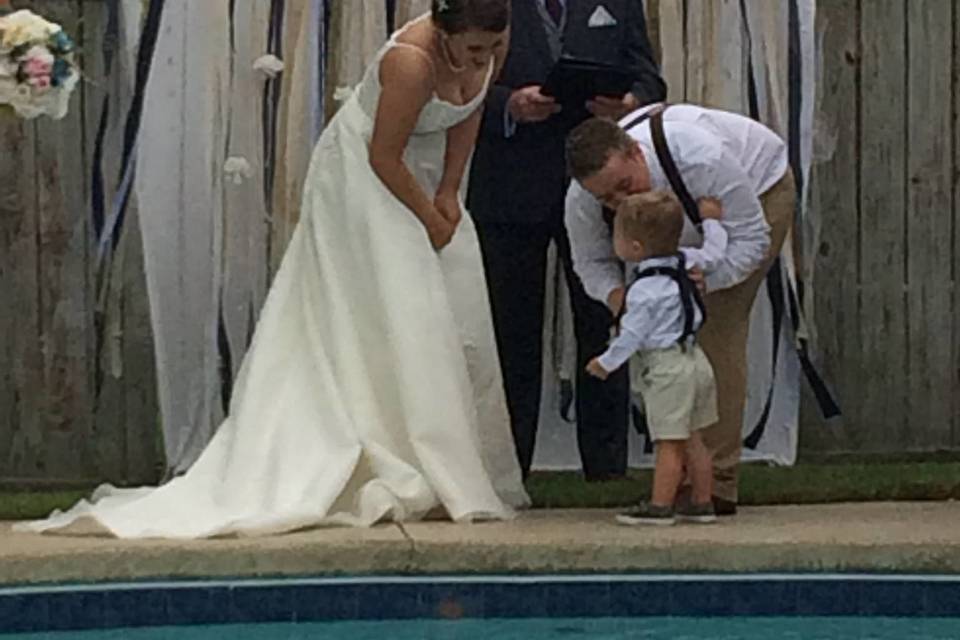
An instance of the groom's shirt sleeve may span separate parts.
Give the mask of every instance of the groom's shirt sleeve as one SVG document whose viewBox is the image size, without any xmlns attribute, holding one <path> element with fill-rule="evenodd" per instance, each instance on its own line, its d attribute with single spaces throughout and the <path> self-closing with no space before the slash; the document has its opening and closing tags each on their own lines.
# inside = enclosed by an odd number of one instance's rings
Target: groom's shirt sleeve
<svg viewBox="0 0 960 640">
<path fill-rule="evenodd" d="M 610 293 L 615 289 L 624 285 L 623 269 L 620 261 L 613 252 L 612 236 L 611 231 L 603 219 L 602 208 L 598 201 L 577 183 L 573 181 L 568 189 L 565 206 L 565 222 L 568 232 L 575 271 L 581 280 L 587 294 L 592 298 L 606 304 Z"/>
</svg>

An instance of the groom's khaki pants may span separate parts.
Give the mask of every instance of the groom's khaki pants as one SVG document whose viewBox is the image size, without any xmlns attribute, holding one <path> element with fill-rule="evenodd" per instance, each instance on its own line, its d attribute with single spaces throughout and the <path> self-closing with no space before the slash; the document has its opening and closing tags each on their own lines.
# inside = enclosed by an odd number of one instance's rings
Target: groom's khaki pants
<svg viewBox="0 0 960 640">
<path fill-rule="evenodd" d="M 794 217 L 795 187 L 792 172 L 788 169 L 786 174 L 760 198 L 766 219 L 771 228 L 771 250 L 768 259 L 745 281 L 733 287 L 708 294 L 705 298 L 707 321 L 698 335 L 698 341 L 713 366 L 716 381 L 719 421 L 701 432 L 705 442 L 712 455 L 714 468 L 714 495 L 733 502 L 737 501 L 738 468 L 742 445 L 742 426 L 746 395 L 747 367 L 747 346 L 750 312 L 759 287 L 775 258 L 779 253 Z"/>
</svg>

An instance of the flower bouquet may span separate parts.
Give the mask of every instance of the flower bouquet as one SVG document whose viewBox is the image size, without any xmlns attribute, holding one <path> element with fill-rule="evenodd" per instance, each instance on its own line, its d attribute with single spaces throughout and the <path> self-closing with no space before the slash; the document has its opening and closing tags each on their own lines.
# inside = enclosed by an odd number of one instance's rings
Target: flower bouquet
<svg viewBox="0 0 960 640">
<path fill-rule="evenodd" d="M 0 16 L 0 106 L 6 105 L 22 118 L 32 118 L 45 114 L 55 119 L 60 119 L 66 114 L 71 93 L 79 78 L 74 56 L 75 45 L 59 25 L 50 22 L 27 10 L 22 10 Z"/>
</svg>

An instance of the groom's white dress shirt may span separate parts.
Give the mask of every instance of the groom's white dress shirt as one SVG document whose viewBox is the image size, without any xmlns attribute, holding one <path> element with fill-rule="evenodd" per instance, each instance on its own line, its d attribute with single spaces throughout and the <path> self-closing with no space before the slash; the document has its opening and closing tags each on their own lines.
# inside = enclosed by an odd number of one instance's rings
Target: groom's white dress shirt
<svg viewBox="0 0 960 640">
<path fill-rule="evenodd" d="M 664 112 L 664 128 L 669 148 L 686 186 L 693 198 L 717 197 L 722 203 L 722 224 L 728 235 L 728 246 L 716 269 L 704 277 L 708 291 L 731 287 L 744 281 L 764 260 L 770 244 L 770 228 L 766 222 L 759 198 L 782 178 L 788 167 L 787 146 L 775 133 L 758 122 L 737 114 L 689 105 L 673 105 Z M 632 273 L 634 265 L 626 265 L 626 271 L 613 252 L 610 229 L 603 220 L 601 204 L 575 181 L 569 187 L 566 200 L 565 220 L 570 239 L 575 268 L 589 296 L 604 303 L 615 288 L 625 285 L 624 272 Z M 652 190 L 671 190 L 670 184 L 654 150 L 649 120 L 629 130 L 629 134 L 639 143 L 650 171 Z M 702 238 L 688 219 L 680 243 L 685 246 L 700 246 Z M 648 105 L 623 118 L 620 125 L 626 124 L 652 107 Z"/>
</svg>

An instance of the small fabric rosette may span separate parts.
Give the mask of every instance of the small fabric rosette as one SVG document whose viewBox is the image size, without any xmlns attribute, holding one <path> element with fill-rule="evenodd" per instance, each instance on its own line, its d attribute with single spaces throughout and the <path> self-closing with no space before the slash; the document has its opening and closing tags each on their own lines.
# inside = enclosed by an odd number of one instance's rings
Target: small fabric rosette
<svg viewBox="0 0 960 640">
<path fill-rule="evenodd" d="M 67 112 L 70 95 L 79 80 L 79 75 L 74 56 L 75 44 L 59 25 L 48 21 L 27 9 L 0 16 L 0 105 L 7 105 L 21 118 L 34 118 L 40 115 L 47 115 L 55 119 L 61 119 Z"/>
</svg>

